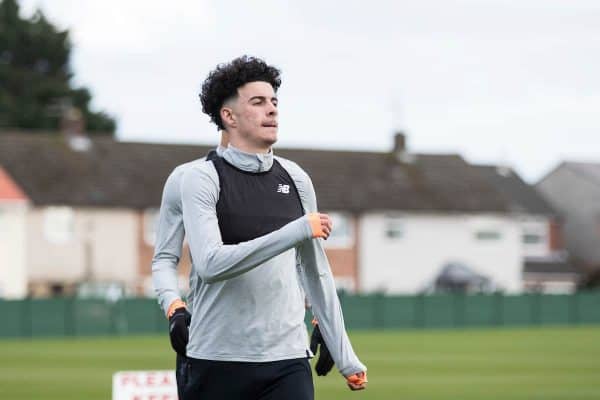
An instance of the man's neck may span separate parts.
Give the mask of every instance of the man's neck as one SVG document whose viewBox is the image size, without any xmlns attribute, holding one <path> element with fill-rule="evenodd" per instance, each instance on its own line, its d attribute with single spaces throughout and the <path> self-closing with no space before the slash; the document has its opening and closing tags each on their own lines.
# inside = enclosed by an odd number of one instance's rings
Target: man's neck
<svg viewBox="0 0 600 400">
<path fill-rule="evenodd" d="M 242 143 L 236 142 L 232 140 L 232 141 L 229 142 L 230 145 L 246 153 L 257 154 L 266 154 L 271 152 L 271 147 L 264 147 L 253 145 L 246 143 Z"/>
<path fill-rule="evenodd" d="M 226 130 L 222 130 L 221 133 L 220 147 L 227 148 L 228 145 L 230 140 L 230 135 Z"/>
</svg>

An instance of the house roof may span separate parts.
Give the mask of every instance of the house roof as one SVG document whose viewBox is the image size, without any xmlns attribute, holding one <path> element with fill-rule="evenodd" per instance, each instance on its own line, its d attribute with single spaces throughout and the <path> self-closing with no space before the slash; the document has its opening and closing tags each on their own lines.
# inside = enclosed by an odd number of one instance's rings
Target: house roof
<svg viewBox="0 0 600 400">
<path fill-rule="evenodd" d="M 552 179 L 555 173 L 562 170 L 567 170 L 571 173 L 596 186 L 600 186 L 600 163 L 584 162 L 563 161 L 540 179 L 535 185 L 539 187 L 542 183 L 549 179 Z"/>
<path fill-rule="evenodd" d="M 534 186 L 528 184 L 522 180 L 520 176 L 511 169 L 507 167 L 487 165 L 479 165 L 475 167 L 486 181 L 495 187 L 498 192 L 509 205 L 511 211 L 521 213 L 544 215 L 550 216 L 558 214 L 543 197 L 535 190 Z"/>
<path fill-rule="evenodd" d="M 88 151 L 75 151 L 61 135 L 48 133 L 1 132 L 0 137 L 0 162 L 36 205 L 62 204 L 80 206 L 100 206 L 137 208 L 158 207 L 166 178 L 176 166 L 204 156 L 213 146 L 117 142 L 107 137 L 91 138 L 92 145 Z M 411 162 L 401 161 L 392 153 L 304 149 L 276 149 L 275 154 L 295 161 L 310 174 L 316 189 L 320 209 L 346 211 L 381 210 L 440 211 L 449 212 L 510 212 L 510 203 L 478 168 L 470 165 L 458 155 L 413 154 Z"/>
<path fill-rule="evenodd" d="M 135 208 L 157 207 L 160 203 L 164 181 L 175 166 L 205 153 L 208 148 L 181 146 L 117 142 L 108 137 L 91 138 L 93 146 L 87 151 L 74 151 L 62 136 L 56 134 L 2 133 L 0 137 L 0 164 L 8 171 L 36 205 L 60 204 L 78 206 L 101 206 Z"/>
<path fill-rule="evenodd" d="M 0 165 L 0 201 L 20 202 L 28 200 L 25 194 L 21 189 L 12 179 Z"/>
<path fill-rule="evenodd" d="M 566 162 L 562 164 L 567 168 L 575 173 L 596 184 L 600 186 L 600 163 L 569 162 Z"/>
</svg>

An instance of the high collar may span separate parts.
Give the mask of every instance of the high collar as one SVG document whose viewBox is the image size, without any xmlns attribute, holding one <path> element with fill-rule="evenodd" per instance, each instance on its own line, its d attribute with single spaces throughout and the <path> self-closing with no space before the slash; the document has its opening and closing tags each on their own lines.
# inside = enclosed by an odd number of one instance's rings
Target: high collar
<svg viewBox="0 0 600 400">
<path fill-rule="evenodd" d="M 271 169 L 273 162 L 273 152 L 272 150 L 267 153 L 246 153 L 230 145 L 222 153 L 222 157 L 229 163 L 241 170 L 249 172 L 263 172 L 268 171 Z"/>
<path fill-rule="evenodd" d="M 216 152 L 217 156 L 222 157 L 223 157 L 223 153 L 226 149 L 227 148 L 219 144 L 216 149 Z"/>
</svg>

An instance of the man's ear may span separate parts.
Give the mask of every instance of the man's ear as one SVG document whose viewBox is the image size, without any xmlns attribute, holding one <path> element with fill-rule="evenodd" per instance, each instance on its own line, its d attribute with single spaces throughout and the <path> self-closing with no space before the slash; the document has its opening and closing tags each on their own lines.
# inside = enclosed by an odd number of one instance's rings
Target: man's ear
<svg viewBox="0 0 600 400">
<path fill-rule="evenodd" d="M 235 116 L 231 107 L 223 106 L 220 111 L 220 115 L 221 119 L 222 120 L 224 125 L 234 127 L 238 126 L 237 125 L 237 121 Z"/>
</svg>

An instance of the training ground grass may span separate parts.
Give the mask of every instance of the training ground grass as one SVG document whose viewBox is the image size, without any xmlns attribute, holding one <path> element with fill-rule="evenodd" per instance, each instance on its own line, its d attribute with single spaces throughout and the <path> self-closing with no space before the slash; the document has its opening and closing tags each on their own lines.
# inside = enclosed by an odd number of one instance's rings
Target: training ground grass
<svg viewBox="0 0 600 400">
<path fill-rule="evenodd" d="M 361 392 L 350 392 L 345 386 L 344 380 L 334 371 L 327 377 L 315 377 L 316 399 L 413 400 L 459 399 L 463 400 L 516 399 L 600 399 L 600 327 L 576 327 L 572 328 L 524 328 L 520 329 L 354 332 L 350 335 L 355 349 L 369 369 L 369 389 Z M 25 399 L 64 400 L 74 399 L 99 400 L 111 400 L 111 374 L 119 370 L 171 369 L 174 362 L 174 354 L 170 349 L 166 332 L 164 336 L 138 337 L 35 340 L 0 340 L 0 399 L 7 400 Z"/>
</svg>

